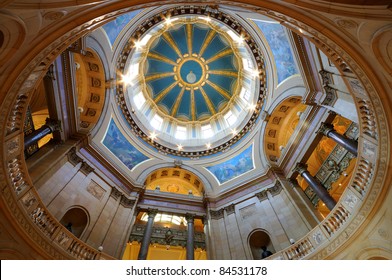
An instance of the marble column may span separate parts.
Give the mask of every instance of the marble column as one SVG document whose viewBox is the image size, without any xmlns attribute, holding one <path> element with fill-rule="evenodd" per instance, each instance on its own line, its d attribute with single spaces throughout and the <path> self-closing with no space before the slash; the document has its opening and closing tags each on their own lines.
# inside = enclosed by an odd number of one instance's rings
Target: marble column
<svg viewBox="0 0 392 280">
<path fill-rule="evenodd" d="M 354 140 L 350 139 L 345 136 L 340 134 L 335 130 L 334 129 L 332 124 L 322 123 L 318 131 L 318 132 L 323 134 L 329 138 L 333 140 L 338 144 L 357 157 L 358 153 L 358 142 Z"/>
<path fill-rule="evenodd" d="M 158 213 L 158 209 L 149 209 L 148 212 L 148 221 L 145 229 L 143 238 L 141 244 L 140 250 L 138 256 L 138 260 L 146 260 L 150 243 L 153 227 L 154 219 L 157 213 Z"/>
<path fill-rule="evenodd" d="M 335 207 L 336 203 L 335 201 L 325 188 L 311 175 L 307 169 L 307 165 L 302 163 L 297 163 L 296 168 L 295 166 L 294 171 L 297 171 L 305 180 L 313 190 L 319 198 L 320 200 L 324 202 L 328 209 L 331 210 Z"/>
<path fill-rule="evenodd" d="M 47 135 L 56 131 L 60 130 L 60 121 L 54 120 L 47 118 L 45 124 L 41 127 L 25 137 L 24 142 L 24 147 L 25 149 L 34 143 L 38 141 Z"/>
<path fill-rule="evenodd" d="M 186 259 L 189 260 L 194 260 L 194 215 L 192 214 L 187 213 L 185 217 L 186 217 L 187 223 L 187 234 L 186 253 Z"/>
</svg>

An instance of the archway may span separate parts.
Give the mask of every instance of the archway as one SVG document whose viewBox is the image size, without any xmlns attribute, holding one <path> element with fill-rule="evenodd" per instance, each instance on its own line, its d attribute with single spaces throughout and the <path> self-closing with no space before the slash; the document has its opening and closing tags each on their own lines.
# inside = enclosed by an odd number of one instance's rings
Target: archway
<svg viewBox="0 0 392 280">
<path fill-rule="evenodd" d="M 275 252 L 275 250 L 270 238 L 269 234 L 265 231 L 261 229 L 256 229 L 249 235 L 248 242 L 249 245 L 252 253 L 253 259 L 258 260 L 262 258 L 261 256 L 263 251 L 261 247 L 266 247 L 267 250 L 273 253 Z"/>
<path fill-rule="evenodd" d="M 303 113 L 306 110 L 307 106 L 301 103 L 301 100 L 299 96 L 293 96 L 288 98 L 279 104 L 273 111 L 268 119 L 264 137 L 265 139 L 264 146 L 267 159 L 274 163 L 278 161 L 282 153 L 289 141 L 296 128 L 297 124 L 299 123 L 300 117 Z"/>
<path fill-rule="evenodd" d="M 153 190 L 163 192 L 167 192 L 179 194 L 186 195 L 202 196 L 204 191 L 203 185 L 201 181 L 197 176 L 190 172 L 184 169 L 178 168 L 164 168 L 156 171 L 150 174 L 147 178 L 145 184 L 147 190 Z"/>
<path fill-rule="evenodd" d="M 82 234 L 85 230 L 88 224 L 88 216 L 86 212 L 82 209 L 78 207 L 75 207 L 68 210 L 61 219 L 60 223 L 64 226 L 77 237 L 80 238 Z"/>
</svg>

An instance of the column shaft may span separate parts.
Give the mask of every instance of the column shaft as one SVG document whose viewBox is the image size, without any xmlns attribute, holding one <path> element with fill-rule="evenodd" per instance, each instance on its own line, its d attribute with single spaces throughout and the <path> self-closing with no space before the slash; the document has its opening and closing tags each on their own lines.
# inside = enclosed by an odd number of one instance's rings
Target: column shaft
<svg viewBox="0 0 392 280">
<path fill-rule="evenodd" d="M 24 140 L 24 147 L 25 149 L 31 145 L 35 142 L 39 141 L 41 139 L 52 132 L 52 131 L 49 126 L 45 125 L 43 125 L 43 126 L 36 130 L 32 133 L 26 136 Z"/>
<path fill-rule="evenodd" d="M 358 152 L 358 142 L 345 136 L 338 133 L 334 128 L 332 124 L 324 123 L 322 123 L 318 131 L 320 133 L 321 133 L 335 141 L 337 144 L 341 146 L 354 155 L 357 156 Z"/>
<path fill-rule="evenodd" d="M 47 118 L 45 124 L 41 127 L 32 133 L 28 135 L 24 138 L 24 149 L 25 149 L 31 145 L 44 137 L 49 134 L 59 130 L 61 129 L 61 126 L 60 121 Z"/>
<path fill-rule="evenodd" d="M 187 234 L 186 253 L 186 259 L 189 260 L 194 260 L 194 216 L 192 215 L 188 215 L 186 216 L 187 222 Z"/>
<path fill-rule="evenodd" d="M 357 142 L 342 135 L 333 130 L 327 133 L 327 137 L 331 138 L 332 139 L 338 144 L 354 155 L 357 156 L 358 144 Z"/>
<path fill-rule="evenodd" d="M 150 211 L 148 214 L 148 220 L 143 237 L 140 249 L 138 256 L 138 260 L 146 260 L 150 243 L 153 227 L 154 219 L 157 212 L 158 211 Z"/>
<path fill-rule="evenodd" d="M 307 171 L 302 172 L 301 175 L 306 181 L 316 194 L 325 204 L 328 208 L 330 210 L 331 210 L 335 207 L 336 203 L 335 201 L 324 187 L 306 170 Z"/>
</svg>

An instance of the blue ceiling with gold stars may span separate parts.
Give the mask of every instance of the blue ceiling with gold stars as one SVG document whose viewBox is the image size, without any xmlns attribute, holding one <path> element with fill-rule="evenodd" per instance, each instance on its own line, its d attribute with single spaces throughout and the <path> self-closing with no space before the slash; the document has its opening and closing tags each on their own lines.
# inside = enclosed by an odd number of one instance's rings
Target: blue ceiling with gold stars
<svg viewBox="0 0 392 280">
<path fill-rule="evenodd" d="M 209 118 L 222 111 L 230 101 L 238 85 L 239 75 L 238 60 L 226 36 L 218 32 L 207 23 L 197 22 L 175 23 L 159 36 L 153 39 L 148 51 L 147 58 L 144 63 L 144 77 L 149 96 L 154 102 L 162 113 L 182 121 L 201 121 Z"/>
</svg>

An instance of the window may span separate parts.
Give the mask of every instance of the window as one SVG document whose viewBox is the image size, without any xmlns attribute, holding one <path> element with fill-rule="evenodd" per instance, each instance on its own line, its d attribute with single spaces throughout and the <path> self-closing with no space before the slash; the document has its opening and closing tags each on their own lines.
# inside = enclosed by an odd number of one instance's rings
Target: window
<svg viewBox="0 0 392 280">
<path fill-rule="evenodd" d="M 180 225 L 181 223 L 185 225 L 186 227 L 187 223 L 185 217 L 161 213 L 159 213 L 155 216 L 154 221 L 155 223 L 159 223 L 159 222 L 167 224 L 167 223 L 171 224 Z M 148 220 L 148 214 L 146 213 L 144 213 L 141 218 L 141 220 L 147 222 Z"/>
<path fill-rule="evenodd" d="M 230 30 L 228 31 L 227 32 L 227 33 L 234 41 L 238 43 L 242 43 L 244 39 L 236 34 L 231 30 Z"/>
<path fill-rule="evenodd" d="M 201 127 L 201 134 L 202 138 L 207 139 L 205 138 L 209 138 L 213 136 L 213 131 L 211 125 L 206 125 Z"/>
<path fill-rule="evenodd" d="M 242 88 L 240 94 L 240 96 L 243 100 L 248 101 L 249 101 L 250 95 L 250 94 L 249 90 L 248 90 L 244 88 Z"/>
<path fill-rule="evenodd" d="M 188 138 L 186 136 L 186 127 L 181 126 L 177 126 L 177 129 L 175 134 L 175 138 L 184 140 L 184 139 Z"/>
<path fill-rule="evenodd" d="M 231 126 L 236 122 L 237 118 L 232 112 L 233 111 L 229 111 L 224 117 L 226 121 L 229 125 L 230 126 Z"/>
<path fill-rule="evenodd" d="M 158 130 L 160 130 L 162 125 L 163 119 L 158 115 L 156 113 L 150 122 L 151 126 Z"/>
<path fill-rule="evenodd" d="M 243 65 L 245 70 L 252 71 L 253 69 L 253 64 L 251 60 L 246 58 L 242 58 Z"/>
<path fill-rule="evenodd" d="M 140 109 L 145 102 L 146 100 L 142 92 L 140 92 L 134 96 L 134 101 L 137 108 L 138 109 Z"/>
</svg>

